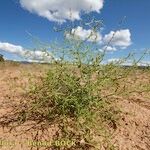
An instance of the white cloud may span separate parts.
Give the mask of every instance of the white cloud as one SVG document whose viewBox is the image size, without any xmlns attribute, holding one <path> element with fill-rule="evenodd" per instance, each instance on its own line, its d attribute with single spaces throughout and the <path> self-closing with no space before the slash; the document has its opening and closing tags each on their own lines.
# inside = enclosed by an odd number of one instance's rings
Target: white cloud
<svg viewBox="0 0 150 150">
<path fill-rule="evenodd" d="M 150 61 L 142 61 L 137 64 L 139 66 L 150 66 Z"/>
<path fill-rule="evenodd" d="M 121 65 L 128 66 L 132 66 L 135 62 L 134 61 L 129 59 L 130 60 L 126 60 L 119 58 L 110 58 L 112 59 L 108 59 L 107 62 L 108 63 L 117 63 Z M 145 66 L 150 66 L 150 61 L 142 60 L 135 65 L 140 66 L 144 66 L 147 67 Z"/>
<path fill-rule="evenodd" d="M 90 29 L 83 29 L 83 28 L 79 26 L 76 28 L 72 29 L 71 34 L 70 36 L 70 34 L 66 34 L 67 39 L 68 38 L 72 38 L 80 40 L 86 40 L 86 39 L 91 42 L 101 42 L 102 38 L 101 34 L 97 32 L 94 32 Z"/>
<path fill-rule="evenodd" d="M 117 63 L 121 61 L 121 59 L 117 58 L 110 58 L 112 59 L 108 59 L 107 62 L 110 63 Z"/>
<path fill-rule="evenodd" d="M 117 50 L 116 47 L 107 46 L 103 46 L 105 47 L 101 47 L 103 48 L 99 50 L 102 52 L 105 51 L 116 51 Z"/>
<path fill-rule="evenodd" d="M 108 34 L 105 35 L 103 39 L 104 44 L 105 43 L 109 43 L 107 42 L 111 41 L 110 44 L 112 46 L 117 47 L 123 49 L 125 49 L 132 44 L 131 39 L 131 34 L 129 29 L 123 29 L 125 30 L 120 30 L 113 32 L 115 31 L 112 31 Z"/>
<path fill-rule="evenodd" d="M 4 51 L 5 51 L 16 54 L 20 55 L 20 56 L 24 54 L 24 51 L 22 47 L 20 46 L 15 45 L 8 43 L 4 43 L 0 42 L 0 49 Z"/>
<path fill-rule="evenodd" d="M 11 53 L 18 55 L 18 56 L 26 58 L 31 60 L 44 61 L 48 61 L 52 60 L 52 56 L 51 53 L 45 52 L 46 51 L 42 51 L 36 50 L 38 51 L 33 51 L 25 49 L 21 46 L 17 45 L 12 45 L 14 44 L 0 42 L 0 50 L 1 50 Z"/>
<path fill-rule="evenodd" d="M 72 38 L 77 39 L 84 40 L 88 38 L 88 41 L 92 42 L 95 41 L 100 44 L 104 46 L 98 50 L 102 52 L 104 51 L 104 50 L 108 52 L 117 51 L 115 50 L 121 49 L 125 49 L 132 44 L 131 39 L 131 34 L 129 29 L 120 30 L 116 31 L 117 32 L 112 31 L 108 34 L 104 35 L 104 37 L 99 33 L 101 32 L 94 32 L 90 29 L 82 29 L 84 28 L 79 26 L 76 28 L 72 29 L 71 34 L 66 34 L 67 39 L 68 38 Z M 90 38 L 87 37 L 91 36 L 90 37 Z M 109 44 L 109 45 L 106 44 L 110 43 Z"/>
<path fill-rule="evenodd" d="M 94 11 L 99 13 L 100 11 L 103 7 L 103 1 L 105 0 L 20 0 L 20 2 L 21 6 L 32 13 L 34 13 L 42 17 L 44 17 L 51 21 L 63 22 L 67 20 L 79 20 L 81 12 L 83 11 L 88 13 Z"/>
</svg>

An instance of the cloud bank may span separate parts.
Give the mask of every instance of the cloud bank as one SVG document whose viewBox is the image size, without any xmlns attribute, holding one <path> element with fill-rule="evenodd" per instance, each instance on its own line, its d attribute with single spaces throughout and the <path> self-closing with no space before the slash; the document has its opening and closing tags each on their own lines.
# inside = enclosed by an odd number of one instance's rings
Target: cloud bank
<svg viewBox="0 0 150 150">
<path fill-rule="evenodd" d="M 40 16 L 48 19 L 49 21 L 64 22 L 67 20 L 78 20 L 80 19 L 80 15 L 83 11 L 87 13 L 91 12 L 95 12 L 99 13 L 100 11 L 103 7 L 103 1 L 105 0 L 20 0 L 20 3 L 22 7 L 32 13 L 34 13 Z"/>
<path fill-rule="evenodd" d="M 90 42 L 96 42 L 104 46 L 99 50 L 102 51 L 115 51 L 119 49 L 125 49 L 131 45 L 132 44 L 131 39 L 131 33 L 129 29 L 124 29 L 115 31 L 111 31 L 111 32 L 103 36 L 102 36 L 100 32 L 94 32 L 90 29 L 82 29 L 84 28 L 79 26 L 76 28 L 72 29 L 71 34 L 72 35 L 68 34 L 67 33 L 66 37 L 69 38 L 73 37 L 75 39 L 86 40 Z"/>
<path fill-rule="evenodd" d="M 117 63 L 121 65 L 128 66 L 132 66 L 135 62 L 134 61 L 129 59 L 130 60 L 124 60 L 120 58 L 110 58 L 112 59 L 108 59 L 107 61 L 108 65 L 110 63 Z M 150 66 L 150 61 L 146 61 L 142 60 L 135 65 L 140 66 L 145 66 L 146 67 Z"/>
<path fill-rule="evenodd" d="M 12 45 L 14 44 L 0 42 L 0 50 L 11 53 L 15 54 L 21 57 L 26 58 L 29 60 L 38 61 L 51 61 L 53 57 L 52 57 L 51 53 L 45 52 L 46 51 L 42 51 L 36 50 L 38 51 L 33 51 L 25 49 L 21 46 L 17 45 Z"/>
<path fill-rule="evenodd" d="M 98 43 L 103 47 L 98 50 L 101 51 L 108 51 L 106 52 L 116 51 L 119 49 L 125 49 L 132 44 L 131 39 L 131 34 L 129 29 L 115 31 L 112 31 L 108 34 L 104 35 L 104 37 L 99 33 L 101 32 L 94 32 L 90 29 L 83 29 L 83 28 L 79 26 L 76 28 L 72 29 L 73 38 L 79 39 L 82 40 L 86 40 L 87 38 L 87 41 L 92 42 L 94 41 Z M 21 46 L 8 43 L 6 43 L 0 42 L 0 50 L 2 50 L 8 52 L 13 53 L 21 57 L 25 58 L 29 60 L 40 61 L 44 61 L 48 62 L 55 58 L 53 57 L 51 53 L 39 50 L 33 51 L 26 49 L 25 49 Z M 71 38 L 71 35 L 67 34 L 67 38 Z M 110 43 L 108 46 L 107 44 L 110 42 Z"/>
</svg>

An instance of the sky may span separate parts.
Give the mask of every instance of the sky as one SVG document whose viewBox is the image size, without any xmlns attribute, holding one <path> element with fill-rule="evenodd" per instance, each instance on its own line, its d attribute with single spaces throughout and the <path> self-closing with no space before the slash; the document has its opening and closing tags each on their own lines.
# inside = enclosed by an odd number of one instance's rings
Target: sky
<svg viewBox="0 0 150 150">
<path fill-rule="evenodd" d="M 0 54 L 4 55 L 5 58 L 11 60 L 26 60 L 31 61 L 35 60 L 40 61 L 45 57 L 47 61 L 52 57 L 50 52 L 46 53 L 38 49 L 37 43 L 33 37 L 35 37 L 41 41 L 46 43 L 50 43 L 55 40 L 60 41 L 62 40 L 62 33 L 58 33 L 54 32 L 53 27 L 57 25 L 66 25 L 71 19 L 74 23 L 85 19 L 87 15 L 83 15 L 83 12 L 89 14 L 97 19 L 102 20 L 104 25 L 102 30 L 97 31 L 89 41 L 91 43 L 96 34 L 99 50 L 102 51 L 105 49 L 107 44 L 110 40 L 115 33 L 115 35 L 109 46 L 107 48 L 107 61 L 116 60 L 123 57 L 127 56 L 130 52 L 135 52 L 137 59 L 146 50 L 150 49 L 150 0 L 58 0 L 60 1 L 52 0 L 1 0 L 0 3 Z M 91 29 L 84 28 L 79 25 L 71 31 L 75 31 L 76 36 L 81 38 L 83 40 L 91 33 Z M 142 62 L 146 62 L 150 63 L 150 55 L 146 55 Z M 118 23 L 123 19 L 124 19 L 123 23 L 119 27 Z M 72 15 L 70 19 L 70 10 Z M 31 51 L 36 48 L 35 52 Z"/>
</svg>

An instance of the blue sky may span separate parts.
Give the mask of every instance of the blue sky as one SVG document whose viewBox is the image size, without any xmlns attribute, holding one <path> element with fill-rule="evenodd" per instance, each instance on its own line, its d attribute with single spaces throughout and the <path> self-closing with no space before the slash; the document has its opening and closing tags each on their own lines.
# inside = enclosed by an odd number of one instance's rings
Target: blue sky
<svg viewBox="0 0 150 150">
<path fill-rule="evenodd" d="M 0 53 L 4 55 L 5 58 L 15 60 L 23 60 L 23 57 L 18 54 L 17 50 L 21 51 L 36 48 L 36 44 L 32 42 L 32 39 L 28 32 L 32 34 L 33 36 L 38 37 L 41 41 L 49 43 L 56 39 L 60 40 L 63 34 L 59 33 L 55 33 L 52 28 L 59 22 L 63 23 L 62 22 L 68 19 L 66 13 L 69 9 L 69 7 L 72 7 L 74 11 L 74 20 L 79 19 L 77 18 L 83 19 L 82 15 L 78 16 L 83 10 L 88 11 L 94 16 L 98 19 L 102 19 L 105 25 L 103 30 L 98 33 L 101 37 L 103 44 L 98 46 L 102 49 L 105 45 L 105 44 L 111 35 L 111 32 L 116 32 L 116 40 L 114 40 L 110 48 L 107 53 L 108 59 L 113 59 L 123 57 L 127 55 L 130 52 L 134 51 L 139 54 L 150 48 L 150 0 L 104 0 L 104 4 L 101 0 L 95 0 L 95 2 L 87 3 L 86 4 L 87 0 L 74 0 L 73 4 L 68 2 L 72 0 L 60 0 L 60 4 L 58 1 L 58 4 L 50 2 L 44 5 L 42 0 L 1 0 L 0 3 Z M 58 16 L 48 15 L 46 16 L 45 10 L 47 9 L 53 11 L 54 6 L 58 12 Z M 124 23 L 118 28 L 118 23 L 125 15 L 126 17 Z M 88 33 L 86 29 L 80 28 L 78 35 L 83 35 L 83 33 Z M 40 6 L 34 5 L 32 7 L 32 1 L 39 3 L 40 1 L 41 5 Z M 93 10 L 91 13 L 89 10 L 88 5 L 93 4 Z M 145 57 L 145 61 L 150 61 L 150 56 Z M 14 46 L 13 48 L 17 48 L 13 51 L 8 49 Z M 19 46 L 21 47 L 14 47 Z"/>
</svg>

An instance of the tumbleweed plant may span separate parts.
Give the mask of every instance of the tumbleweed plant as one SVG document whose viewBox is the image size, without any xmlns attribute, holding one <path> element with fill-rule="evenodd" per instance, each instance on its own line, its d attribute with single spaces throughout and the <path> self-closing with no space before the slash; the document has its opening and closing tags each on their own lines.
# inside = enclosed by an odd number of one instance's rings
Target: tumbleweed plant
<svg viewBox="0 0 150 150">
<path fill-rule="evenodd" d="M 68 26 L 63 30 L 64 34 L 64 40 L 61 47 L 54 45 L 51 47 L 53 48 L 51 52 L 54 58 L 49 65 L 50 68 L 46 75 L 39 80 L 37 84 L 33 85 L 29 92 L 25 94 L 19 104 L 13 107 L 13 109 L 10 113 L 5 115 L 0 118 L 0 123 L 3 127 L 7 126 L 12 130 L 27 123 L 32 123 L 31 128 L 23 132 L 32 131 L 36 132 L 35 137 L 40 136 L 35 140 L 39 140 L 46 136 L 43 135 L 48 133 L 48 129 L 55 125 L 55 133 L 52 138 L 56 140 L 61 139 L 69 139 L 74 141 L 76 143 L 67 147 L 54 145 L 50 147 L 45 147 L 45 149 L 65 149 L 74 150 L 81 149 L 85 150 L 92 149 L 113 149 L 114 147 L 109 141 L 109 139 L 117 127 L 117 121 L 120 115 L 120 111 L 116 104 L 116 96 L 125 96 L 129 91 L 125 80 L 133 71 L 136 65 L 134 67 L 124 68 L 121 64 L 131 57 L 129 55 L 123 60 L 113 63 L 104 64 L 103 62 L 105 55 L 105 49 L 103 52 L 99 51 L 96 42 L 98 38 L 96 32 L 101 28 L 102 22 L 94 19 L 89 23 L 85 23 L 81 24 L 92 28 L 91 31 L 86 40 L 80 39 L 76 34 L 75 25 L 73 30 L 72 27 Z M 38 150 L 41 147 L 37 147 Z"/>
</svg>

